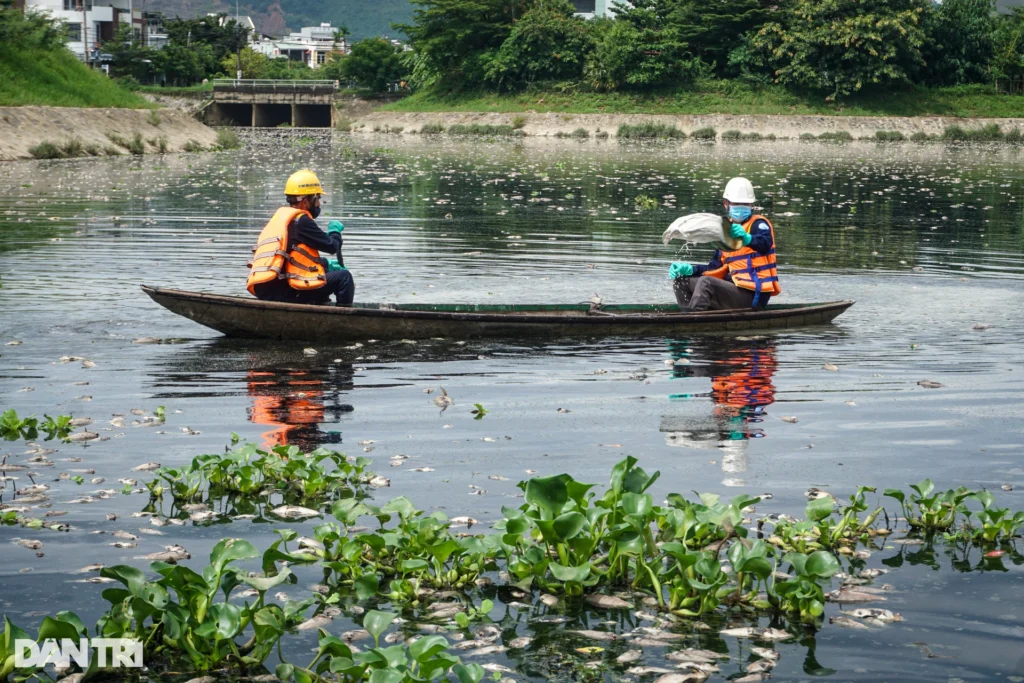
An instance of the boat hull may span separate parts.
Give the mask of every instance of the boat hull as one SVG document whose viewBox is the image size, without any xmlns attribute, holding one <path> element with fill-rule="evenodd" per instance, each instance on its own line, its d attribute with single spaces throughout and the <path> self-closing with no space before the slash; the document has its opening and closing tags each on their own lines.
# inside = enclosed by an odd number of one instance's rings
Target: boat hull
<svg viewBox="0 0 1024 683">
<path fill-rule="evenodd" d="M 853 300 L 802 305 L 770 306 L 764 311 L 715 311 L 681 314 L 670 304 L 646 306 L 609 306 L 598 312 L 590 312 L 587 306 L 459 306 L 361 307 L 347 308 L 262 301 L 252 298 L 209 294 L 143 286 L 142 290 L 155 301 L 172 312 L 231 337 L 324 341 L 341 341 L 446 338 L 466 339 L 487 338 L 592 336 L 649 336 L 764 331 L 827 324 L 852 305 Z"/>
</svg>

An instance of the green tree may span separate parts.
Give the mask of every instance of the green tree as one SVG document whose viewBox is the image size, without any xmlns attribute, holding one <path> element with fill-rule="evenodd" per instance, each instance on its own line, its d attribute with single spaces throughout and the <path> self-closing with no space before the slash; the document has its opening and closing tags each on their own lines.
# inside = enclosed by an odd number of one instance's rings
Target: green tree
<svg viewBox="0 0 1024 683">
<path fill-rule="evenodd" d="M 996 19 L 993 37 L 994 53 L 992 64 L 994 77 L 1013 78 L 1024 75 L 1024 8 L 1013 8 L 1009 14 L 1000 16 Z"/>
<path fill-rule="evenodd" d="M 202 80 L 208 72 L 207 65 L 213 60 L 212 49 L 207 45 L 200 45 L 193 48 L 173 43 L 169 43 L 159 50 L 154 52 L 153 59 L 154 70 L 162 75 L 166 82 L 176 86 L 186 86 L 194 84 Z"/>
<path fill-rule="evenodd" d="M 628 4 L 618 4 L 614 21 L 597 28 L 594 49 L 587 61 L 585 72 L 587 81 L 598 89 L 630 88 L 648 89 L 664 85 L 674 85 L 691 81 L 702 73 L 702 64 L 690 52 L 682 34 L 682 21 L 684 0 L 628 0 Z"/>
<path fill-rule="evenodd" d="M 401 49 L 384 39 L 379 37 L 366 39 L 353 44 L 349 55 L 339 60 L 339 70 L 343 79 L 356 81 L 360 87 L 368 89 L 375 93 L 386 92 L 391 84 L 402 80 L 408 76 L 408 70 L 402 58 Z"/>
<path fill-rule="evenodd" d="M 414 51 L 411 59 L 413 82 L 424 87 L 434 85 L 450 89 L 477 86 L 484 82 L 486 66 L 491 55 L 498 50 L 511 32 L 513 23 L 535 4 L 537 0 L 411 0 L 416 7 L 411 25 L 393 24 L 394 28 L 407 34 Z"/>
<path fill-rule="evenodd" d="M 711 3 L 704 0 L 685 0 L 671 18 L 679 24 L 680 39 L 686 43 L 691 53 L 724 75 L 729 69 L 729 54 L 741 44 L 744 35 L 763 26 L 768 20 L 771 13 L 769 0 L 717 0 Z"/>
<path fill-rule="evenodd" d="M 112 56 L 110 67 L 111 76 L 116 78 L 125 77 L 131 77 L 141 82 L 149 80 L 152 73 L 152 56 L 153 51 L 142 45 L 141 41 L 134 39 L 129 25 L 123 24 L 118 27 L 111 40 L 102 42 L 102 51 Z"/>
<path fill-rule="evenodd" d="M 255 51 L 247 46 L 241 49 L 240 55 L 242 78 L 247 79 L 260 79 L 266 77 L 269 59 L 263 54 Z M 238 56 L 229 53 L 222 60 L 221 65 L 224 72 L 234 76 L 237 70 Z"/>
<path fill-rule="evenodd" d="M 767 69 L 776 83 L 826 93 L 826 100 L 836 100 L 870 86 L 881 86 L 907 82 L 924 63 L 921 50 L 927 38 L 922 22 L 928 0 L 792 0 L 792 4 L 780 19 L 766 24 L 748 39 L 745 67 Z"/>
<path fill-rule="evenodd" d="M 987 81 L 994 54 L 994 37 L 996 26 L 994 0 L 944 0 L 929 13 L 927 26 L 929 38 L 923 52 L 927 67 L 926 81 L 932 85 L 954 85 Z"/>
<path fill-rule="evenodd" d="M 486 70 L 486 80 L 500 88 L 515 89 L 538 81 L 575 79 L 582 75 L 584 61 L 592 46 L 588 23 L 575 15 L 575 7 L 567 0 L 550 0 L 528 10 L 514 25 L 510 34 L 490 61 Z"/>
<path fill-rule="evenodd" d="M 210 51 L 202 50 L 204 77 L 212 77 L 224 71 L 234 77 L 236 68 L 224 69 L 226 55 L 234 56 L 247 45 L 249 29 L 232 19 L 227 19 L 226 15 L 204 16 L 202 19 L 173 19 L 165 21 L 165 29 L 168 35 L 169 44 L 183 46 L 190 49 L 197 49 L 201 46 L 207 46 Z"/>
<path fill-rule="evenodd" d="M 278 79 L 283 80 L 287 79 L 302 80 L 319 78 L 316 72 L 304 62 L 281 58 L 267 59 L 266 69 L 263 77 L 269 79 Z"/>
</svg>

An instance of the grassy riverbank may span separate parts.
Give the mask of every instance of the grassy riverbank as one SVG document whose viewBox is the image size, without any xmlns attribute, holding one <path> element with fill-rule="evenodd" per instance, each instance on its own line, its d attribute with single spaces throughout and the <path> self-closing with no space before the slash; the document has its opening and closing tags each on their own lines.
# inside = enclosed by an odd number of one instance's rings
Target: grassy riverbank
<svg viewBox="0 0 1024 683">
<path fill-rule="evenodd" d="M 104 108 L 145 108 L 155 106 L 134 93 L 122 88 L 103 74 L 88 68 L 66 49 L 51 50 L 0 43 L 0 106 L 40 106 Z"/>
<path fill-rule="evenodd" d="M 1024 97 L 995 94 L 990 86 L 966 86 L 937 89 L 908 87 L 898 92 L 863 93 L 837 104 L 825 101 L 819 96 L 797 94 L 779 87 L 760 88 L 736 81 L 709 81 L 696 86 L 643 94 L 627 93 L 603 93 L 548 90 L 514 94 L 475 92 L 441 94 L 427 91 L 415 93 L 401 100 L 381 107 L 382 111 L 409 112 L 536 112 L 630 114 L 687 114 L 883 116 L 947 116 L 973 118 L 1004 118 L 1024 115 Z"/>
</svg>

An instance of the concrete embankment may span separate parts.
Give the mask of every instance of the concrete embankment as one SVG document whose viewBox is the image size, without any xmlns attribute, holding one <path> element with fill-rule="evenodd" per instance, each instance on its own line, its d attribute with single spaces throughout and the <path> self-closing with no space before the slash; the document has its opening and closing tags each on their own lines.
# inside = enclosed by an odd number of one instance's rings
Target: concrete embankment
<svg viewBox="0 0 1024 683">
<path fill-rule="evenodd" d="M 983 118 L 966 119 L 950 117 L 883 117 L 780 115 L 675 115 L 629 114 L 497 113 L 424 113 L 373 111 L 350 115 L 352 131 L 369 132 L 402 129 L 402 134 L 419 132 L 424 125 L 439 124 L 447 128 L 453 125 L 516 125 L 526 121 L 520 128 L 526 136 L 541 136 L 568 135 L 582 127 L 591 135 L 606 131 L 613 138 L 621 124 L 655 123 L 674 126 L 688 134 L 703 128 L 714 128 L 719 134 L 730 130 L 794 139 L 802 135 L 847 132 L 855 138 L 872 137 L 878 131 L 899 132 L 908 137 L 916 133 L 940 136 L 947 127 L 956 125 L 968 129 L 975 129 L 997 123 L 1005 133 L 1017 128 L 1024 132 L 1024 118 L 989 119 Z"/>
<path fill-rule="evenodd" d="M 128 150 L 117 143 L 117 139 L 132 141 L 138 133 L 144 143 L 146 153 L 159 151 L 162 141 L 167 152 L 180 152 L 187 146 L 208 148 L 217 142 L 217 133 L 185 112 L 172 109 L 146 110 L 123 109 L 40 107 L 0 107 L 0 161 L 31 157 L 29 150 L 40 143 L 47 142 L 59 145 L 76 140 L 86 147 L 92 146 L 107 153 L 127 154 Z"/>
</svg>

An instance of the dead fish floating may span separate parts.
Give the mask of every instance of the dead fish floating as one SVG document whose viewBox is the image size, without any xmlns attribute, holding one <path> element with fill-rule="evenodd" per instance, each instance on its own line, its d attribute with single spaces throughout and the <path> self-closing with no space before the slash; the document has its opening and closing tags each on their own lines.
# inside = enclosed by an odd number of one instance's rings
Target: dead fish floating
<svg viewBox="0 0 1024 683">
<path fill-rule="evenodd" d="M 160 463 L 154 462 L 149 462 L 132 468 L 132 471 L 139 472 L 148 472 L 157 470 L 161 467 Z"/>
<path fill-rule="evenodd" d="M 288 519 L 303 519 L 322 516 L 321 512 L 300 506 L 284 505 L 273 509 L 271 512 L 277 516 Z"/>
<path fill-rule="evenodd" d="M 449 396 L 445 388 L 441 386 L 442 395 L 433 399 L 434 404 L 439 407 L 442 413 L 450 406 L 454 405 L 454 401 Z"/>
<path fill-rule="evenodd" d="M 613 596 L 598 594 L 590 594 L 585 597 L 585 602 L 591 606 L 603 609 L 631 609 L 633 605 L 623 599 Z"/>
<path fill-rule="evenodd" d="M 938 382 L 933 381 L 929 380 L 922 380 L 917 382 L 918 385 L 924 388 L 933 389 L 942 388 L 945 386 Z"/>
<path fill-rule="evenodd" d="M 70 434 L 67 438 L 70 442 L 74 443 L 90 441 L 100 437 L 101 436 L 97 433 L 85 430 L 83 431 Z"/>
<path fill-rule="evenodd" d="M 769 628 L 741 627 L 739 628 L 726 629 L 719 632 L 720 634 L 739 638 L 749 638 L 763 640 L 788 640 L 796 637 L 785 630 Z"/>
</svg>

